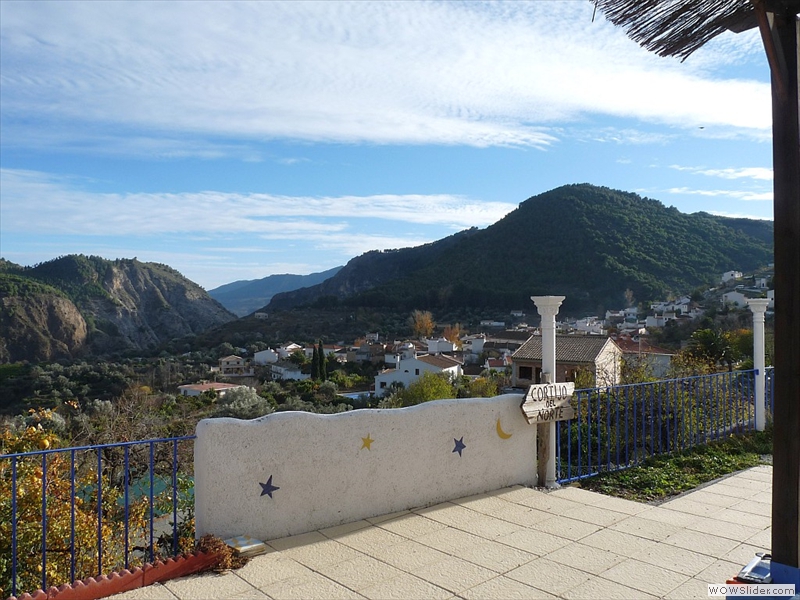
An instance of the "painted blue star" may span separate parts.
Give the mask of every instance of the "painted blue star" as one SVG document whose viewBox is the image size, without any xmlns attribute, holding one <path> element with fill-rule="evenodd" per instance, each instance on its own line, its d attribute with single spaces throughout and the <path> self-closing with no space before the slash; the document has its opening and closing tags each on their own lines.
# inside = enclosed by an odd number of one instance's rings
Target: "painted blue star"
<svg viewBox="0 0 800 600">
<path fill-rule="evenodd" d="M 462 456 L 462 452 L 465 447 L 466 447 L 464 443 L 463 442 L 463 435 L 461 438 L 457 440 L 454 437 L 455 446 L 453 450 L 453 452 L 458 452 L 459 456 Z"/>
<path fill-rule="evenodd" d="M 272 498 L 272 493 L 280 488 L 272 484 L 272 474 L 266 483 L 258 483 L 262 488 L 261 496 L 265 495 L 265 494 Z"/>
</svg>

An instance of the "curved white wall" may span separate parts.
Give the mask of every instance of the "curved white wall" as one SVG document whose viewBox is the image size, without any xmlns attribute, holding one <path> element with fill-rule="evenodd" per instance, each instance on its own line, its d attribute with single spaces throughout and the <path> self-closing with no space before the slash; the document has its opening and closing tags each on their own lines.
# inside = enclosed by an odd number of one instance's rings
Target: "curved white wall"
<svg viewBox="0 0 800 600">
<path fill-rule="evenodd" d="M 299 412 L 276 413 L 250 421 L 231 419 L 205 419 L 198 424 L 195 445 L 195 484 L 196 536 L 212 533 L 222 538 L 246 534 L 266 541 L 366 518 L 435 503 L 516 484 L 532 485 L 536 483 L 536 427 L 528 425 L 521 411 L 522 395 L 513 394 L 490 398 L 442 400 L 403 409 L 360 410 L 332 415 L 321 415 Z M 464 448 L 458 454 L 456 440 L 462 441 Z"/>
</svg>

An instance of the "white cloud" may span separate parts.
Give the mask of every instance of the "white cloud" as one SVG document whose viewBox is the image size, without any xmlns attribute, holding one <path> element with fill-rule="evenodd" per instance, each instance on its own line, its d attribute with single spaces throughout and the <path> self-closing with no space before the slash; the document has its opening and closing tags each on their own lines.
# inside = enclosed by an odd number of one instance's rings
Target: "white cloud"
<svg viewBox="0 0 800 600">
<path fill-rule="evenodd" d="M 732 168 L 713 169 L 702 167 L 691 167 L 676 165 L 671 165 L 670 168 L 680 171 L 685 171 L 698 174 L 726 179 L 748 179 L 768 181 L 773 181 L 773 172 L 772 168 L 756 167 Z"/>
<path fill-rule="evenodd" d="M 666 192 L 673 194 L 683 194 L 704 196 L 711 197 L 728 197 L 744 201 L 773 201 L 773 192 L 760 192 L 741 190 L 714 190 L 692 189 L 684 187 L 666 189 Z"/>
<path fill-rule="evenodd" d="M 684 65 L 646 53 L 600 17 L 591 23 L 591 2 L 467 3 L 443 2 L 159 2 L 0 2 L 0 83 L 3 89 L 4 145 L 11 146 L 112 148 L 112 152 L 146 152 L 150 145 L 165 156 L 234 154 L 257 161 L 250 145 L 267 138 L 353 143 L 494 145 L 546 147 L 557 140 L 556 124 L 594 114 L 633 118 L 683 129 L 702 126 L 763 136 L 770 126 L 769 85 L 763 81 L 723 78 L 714 66 L 757 53 L 752 33 L 726 36 Z"/>
<path fill-rule="evenodd" d="M 1 204 L 4 230 L 45 234 L 101 235 L 139 235 L 176 234 L 204 237 L 225 234 L 255 234 L 273 239 L 310 239 L 316 236 L 342 235 L 341 240 L 353 235 L 350 223 L 362 219 L 367 219 L 415 225 L 436 225 L 460 229 L 490 225 L 515 208 L 515 204 L 480 201 L 454 195 L 390 195 L 319 197 L 282 196 L 258 193 L 236 193 L 209 191 L 176 193 L 99 193 L 82 189 L 73 181 L 38 172 L 2 169 L 0 173 Z M 31 214 L 41 215 L 36 219 L 30 219 Z"/>
<path fill-rule="evenodd" d="M 741 218 L 759 220 L 771 220 L 773 219 L 758 215 L 749 214 L 741 213 L 736 213 L 724 211 L 720 211 L 710 210 L 709 213 L 718 216 L 733 218 Z"/>
</svg>

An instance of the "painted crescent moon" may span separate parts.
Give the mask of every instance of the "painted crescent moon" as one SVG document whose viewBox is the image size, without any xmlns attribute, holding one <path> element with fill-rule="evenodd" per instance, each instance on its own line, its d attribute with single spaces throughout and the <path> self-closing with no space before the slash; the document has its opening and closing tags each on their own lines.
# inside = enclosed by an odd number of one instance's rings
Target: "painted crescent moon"
<svg viewBox="0 0 800 600">
<path fill-rule="evenodd" d="M 509 439 L 514 434 L 509 434 L 503 431 L 500 419 L 498 418 L 496 423 L 496 427 L 497 435 L 502 439 Z"/>
</svg>

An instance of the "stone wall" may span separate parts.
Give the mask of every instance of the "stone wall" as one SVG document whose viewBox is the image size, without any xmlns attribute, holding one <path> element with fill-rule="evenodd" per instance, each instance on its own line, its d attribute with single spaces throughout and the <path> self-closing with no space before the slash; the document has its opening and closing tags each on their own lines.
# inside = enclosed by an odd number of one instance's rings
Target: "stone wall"
<svg viewBox="0 0 800 600">
<path fill-rule="evenodd" d="M 223 538 L 246 534 L 264 541 L 448 500 L 516 484 L 532 485 L 536 483 L 536 427 L 528 425 L 521 411 L 522 395 L 511 394 L 498 397 L 436 401 L 402 409 L 359 410 L 333 415 L 288 412 L 276 413 L 250 421 L 231 419 L 205 419 L 198 424 L 195 445 L 195 497 L 197 537 L 210 533 Z"/>
</svg>

